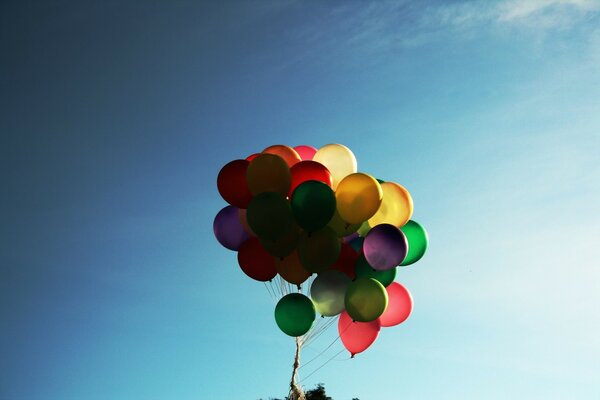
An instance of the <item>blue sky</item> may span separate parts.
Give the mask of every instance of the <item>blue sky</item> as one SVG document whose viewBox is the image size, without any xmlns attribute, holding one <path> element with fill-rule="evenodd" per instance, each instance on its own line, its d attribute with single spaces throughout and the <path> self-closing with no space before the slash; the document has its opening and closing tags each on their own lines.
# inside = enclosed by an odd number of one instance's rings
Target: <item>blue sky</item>
<svg viewBox="0 0 600 400">
<path fill-rule="evenodd" d="M 291 370 L 294 343 L 277 329 L 272 314 L 274 305 L 263 285 L 249 280 L 238 268 L 235 254 L 219 246 L 212 234 L 212 219 L 224 204 L 214 185 L 221 165 L 272 145 L 344 143 L 354 151 L 360 170 L 407 186 L 415 202 L 414 218 L 429 228 L 430 251 L 418 264 L 402 270 L 396 278 L 411 290 L 416 303 L 412 316 L 400 326 L 383 330 L 376 344 L 353 360 L 342 354 L 301 383 L 309 388 L 322 381 L 333 399 L 596 399 L 600 397 L 600 267 L 600 156 L 600 2 L 592 0 L 500 1 L 364 2 L 158 2 L 142 6 L 133 2 L 3 2 L 0 6 L 0 155 L 2 184 L 0 238 L 0 399 L 252 399 L 285 396 Z M 300 372 L 302 378 L 343 348 L 339 343 Z M 326 338 L 303 352 L 307 361 L 331 342 Z"/>
</svg>

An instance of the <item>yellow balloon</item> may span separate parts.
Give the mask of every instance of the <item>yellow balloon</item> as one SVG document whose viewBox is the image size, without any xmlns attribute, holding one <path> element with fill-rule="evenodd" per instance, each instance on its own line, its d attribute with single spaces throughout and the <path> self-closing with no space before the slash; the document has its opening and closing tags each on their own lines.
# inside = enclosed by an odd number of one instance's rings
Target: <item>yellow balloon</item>
<svg viewBox="0 0 600 400">
<path fill-rule="evenodd" d="M 256 195 L 265 192 L 278 192 L 287 197 L 291 184 L 291 175 L 290 170 L 286 162 L 280 157 L 273 154 L 263 153 L 254 158 L 247 167 L 246 178 L 251 194 Z"/>
<path fill-rule="evenodd" d="M 328 144 L 318 149 L 312 160 L 323 164 L 330 172 L 332 176 L 333 182 L 332 188 L 335 190 L 340 182 L 348 175 L 357 172 L 357 162 L 355 157 L 351 150 L 345 146 L 340 144 Z"/>
<path fill-rule="evenodd" d="M 357 224 L 369 219 L 376 213 L 380 206 L 382 201 L 383 193 L 380 185 L 375 178 L 367 174 L 361 173 L 354 173 L 345 177 L 339 184 L 336 190 L 337 211 L 342 219 L 350 224 Z"/>
<path fill-rule="evenodd" d="M 405 225 L 411 217 L 413 213 L 413 201 L 409 192 L 402 186 L 393 182 L 383 182 L 381 186 L 383 193 L 383 200 L 379 209 L 375 215 L 368 220 L 369 225 L 373 227 L 379 224 L 385 223 L 394 225 L 399 228 Z"/>
</svg>

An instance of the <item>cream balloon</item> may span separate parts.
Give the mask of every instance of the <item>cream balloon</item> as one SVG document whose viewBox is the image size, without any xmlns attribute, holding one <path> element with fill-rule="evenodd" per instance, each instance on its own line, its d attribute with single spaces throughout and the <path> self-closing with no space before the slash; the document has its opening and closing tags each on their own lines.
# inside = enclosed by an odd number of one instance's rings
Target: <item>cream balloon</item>
<svg viewBox="0 0 600 400">
<path fill-rule="evenodd" d="M 331 173 L 333 180 L 333 189 L 335 190 L 340 181 L 345 177 L 350 174 L 357 172 L 357 162 L 355 156 L 349 148 L 340 144 L 328 144 L 318 149 L 313 158 L 313 161 L 316 161 L 324 165 Z"/>
</svg>

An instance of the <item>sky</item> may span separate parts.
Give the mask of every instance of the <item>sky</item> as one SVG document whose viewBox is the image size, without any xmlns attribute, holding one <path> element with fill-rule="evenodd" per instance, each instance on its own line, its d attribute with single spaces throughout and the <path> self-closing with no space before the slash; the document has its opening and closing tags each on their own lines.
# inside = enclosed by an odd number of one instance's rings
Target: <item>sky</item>
<svg viewBox="0 0 600 400">
<path fill-rule="evenodd" d="M 371 348 L 350 361 L 339 341 L 299 373 L 306 390 L 322 382 L 333 399 L 599 399 L 600 395 L 600 103 L 600 4 L 598 0 L 402 1 L 263 1 L 234 2 L 160 1 L 52 2 L 2 1 L 0 8 L 0 317 L 0 400 L 263 399 L 286 396 L 294 350 L 293 341 L 278 330 L 273 317 L 274 304 L 263 284 L 247 278 L 238 267 L 235 253 L 219 246 L 212 233 L 213 216 L 226 204 L 216 190 L 216 176 L 224 164 L 276 144 L 319 146 L 342 142 L 355 153 L 360 171 L 403 184 L 413 195 L 415 219 L 429 229 L 430 247 L 421 262 L 401 270 L 396 279 L 410 290 L 416 303 L 411 317 L 400 326 L 384 329 Z M 303 350 L 302 360 L 310 360 L 329 344 L 332 336 Z"/>
</svg>

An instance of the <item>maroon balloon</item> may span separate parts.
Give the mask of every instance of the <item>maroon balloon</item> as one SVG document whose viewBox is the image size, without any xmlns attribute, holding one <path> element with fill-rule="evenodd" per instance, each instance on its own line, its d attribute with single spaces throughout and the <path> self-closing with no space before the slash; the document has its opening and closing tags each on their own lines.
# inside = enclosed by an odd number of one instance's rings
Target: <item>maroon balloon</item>
<svg viewBox="0 0 600 400">
<path fill-rule="evenodd" d="M 246 171 L 250 162 L 247 160 L 234 160 L 225 165 L 218 174 L 217 183 L 218 190 L 225 201 L 234 206 L 245 209 L 248 205 L 252 198 L 252 194 L 248 187 L 246 179 Z"/>
<path fill-rule="evenodd" d="M 344 241 L 341 245 L 340 255 L 337 260 L 331 267 L 331 269 L 340 271 L 344 273 L 351 279 L 355 279 L 355 264 L 359 256 L 352 246 L 345 242 Z"/>
<path fill-rule="evenodd" d="M 352 357 L 357 354 L 365 350 L 377 339 L 381 326 L 379 319 L 368 322 L 361 322 L 353 321 L 346 311 L 345 311 L 340 314 L 338 322 L 338 332 L 344 346 L 351 354 Z"/>
<path fill-rule="evenodd" d="M 315 154 L 317 150 L 317 149 L 311 146 L 305 145 L 299 145 L 292 148 L 298 153 L 302 160 L 312 160 L 312 159 Z"/>
<path fill-rule="evenodd" d="M 364 240 L 363 247 L 363 253 L 368 263 L 376 270 L 387 270 L 395 267 L 403 261 L 408 252 L 408 242 L 403 232 L 395 226 L 390 224 L 379 224 L 372 228 L 367 234 Z"/>
<path fill-rule="evenodd" d="M 239 208 L 232 206 L 227 206 L 218 212 L 213 223 L 213 230 L 215 236 L 221 245 L 231 250 L 237 251 L 240 247 L 249 237 L 249 236 L 244 229 L 239 217 Z"/>
<path fill-rule="evenodd" d="M 238 252 L 238 262 L 243 272 L 253 279 L 260 281 L 269 281 L 275 277 L 277 273 L 275 262 L 275 258 L 266 251 L 257 238 L 251 237 L 242 244 Z"/>
</svg>

